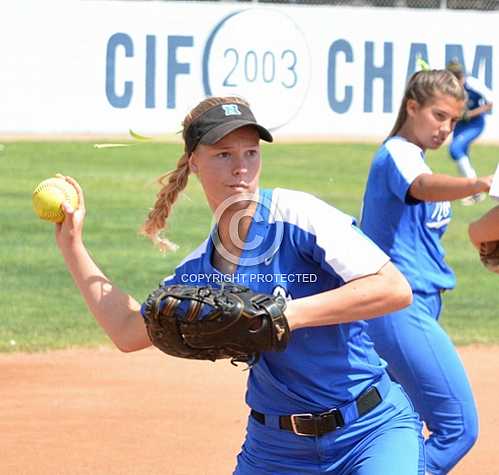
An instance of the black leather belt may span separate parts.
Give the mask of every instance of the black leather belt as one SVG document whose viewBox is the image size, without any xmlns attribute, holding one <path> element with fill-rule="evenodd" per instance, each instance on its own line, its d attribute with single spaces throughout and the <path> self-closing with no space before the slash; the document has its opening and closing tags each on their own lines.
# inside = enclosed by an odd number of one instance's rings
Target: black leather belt
<svg viewBox="0 0 499 475">
<path fill-rule="evenodd" d="M 279 425 L 280 429 L 287 430 L 299 435 L 306 436 L 320 436 L 344 427 L 345 425 L 366 414 L 377 406 L 382 400 L 382 396 L 377 386 L 372 386 L 359 396 L 356 400 L 351 402 L 356 406 L 357 414 L 355 417 L 350 416 L 346 422 L 344 414 L 348 413 L 342 408 L 336 408 L 322 413 L 316 414 L 309 413 L 303 414 L 296 414 L 279 416 Z M 266 425 L 266 415 L 251 409 L 251 416 L 257 421 L 262 424 Z"/>
</svg>

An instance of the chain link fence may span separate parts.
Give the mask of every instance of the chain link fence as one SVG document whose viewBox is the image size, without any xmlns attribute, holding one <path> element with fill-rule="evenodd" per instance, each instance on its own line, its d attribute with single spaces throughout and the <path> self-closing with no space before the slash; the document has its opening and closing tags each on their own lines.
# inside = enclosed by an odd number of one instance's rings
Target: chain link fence
<svg viewBox="0 0 499 475">
<path fill-rule="evenodd" d="M 254 3 L 281 4 L 320 5 L 352 6 L 369 7 L 395 7 L 424 9 L 441 9 L 464 10 L 473 10 L 490 11 L 499 10 L 499 0 L 218 0 L 224 2 Z M 213 0 L 195 0 L 198 1 L 215 1 Z M 176 1 L 174 0 L 165 0 L 168 1 Z"/>
</svg>

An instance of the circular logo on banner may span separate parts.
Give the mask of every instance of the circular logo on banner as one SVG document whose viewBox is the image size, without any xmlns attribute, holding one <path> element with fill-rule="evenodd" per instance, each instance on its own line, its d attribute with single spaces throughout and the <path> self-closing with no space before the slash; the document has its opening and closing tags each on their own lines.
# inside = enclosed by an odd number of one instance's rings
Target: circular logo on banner
<svg viewBox="0 0 499 475">
<path fill-rule="evenodd" d="M 281 12 L 270 9 L 257 8 L 231 13 L 219 22 L 208 37 L 203 55 L 203 83 L 204 91 L 207 96 L 223 96 L 238 95 L 248 100 L 258 120 L 264 122 L 269 129 L 275 130 L 290 122 L 299 111 L 305 99 L 309 87 L 311 65 L 309 49 L 304 35 L 291 18 Z"/>
</svg>

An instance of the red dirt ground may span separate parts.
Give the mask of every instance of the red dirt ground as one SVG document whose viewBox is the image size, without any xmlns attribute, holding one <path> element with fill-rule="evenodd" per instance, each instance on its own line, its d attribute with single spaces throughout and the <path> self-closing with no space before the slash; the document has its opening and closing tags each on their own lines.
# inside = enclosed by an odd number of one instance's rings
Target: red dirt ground
<svg viewBox="0 0 499 475">
<path fill-rule="evenodd" d="M 0 356 L 0 474 L 18 475 L 78 475 L 82 474 L 123 475 L 231 475 L 244 434 L 247 412 L 244 402 L 244 390 L 246 373 L 224 361 L 213 363 L 169 358 L 154 348 L 131 354 L 123 354 L 108 347 L 96 350 L 72 350 L 33 354 L 9 354 Z M 495 474 L 499 471 L 499 452 L 497 445 L 499 430 L 498 400 L 499 396 L 499 347 L 470 346 L 460 349 L 476 395 L 481 421 L 480 437 L 476 446 L 452 473 L 456 475 Z"/>
</svg>

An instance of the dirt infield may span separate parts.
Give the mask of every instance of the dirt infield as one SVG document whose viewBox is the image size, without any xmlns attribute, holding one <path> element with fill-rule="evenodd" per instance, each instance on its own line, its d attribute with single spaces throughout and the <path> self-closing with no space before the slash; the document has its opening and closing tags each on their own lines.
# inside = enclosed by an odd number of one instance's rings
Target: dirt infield
<svg viewBox="0 0 499 475">
<path fill-rule="evenodd" d="M 0 356 L 0 431 L 1 437 L 0 474 L 32 475 L 98 474 L 107 475 L 223 475 L 232 473 L 235 458 L 243 439 L 247 413 L 244 403 L 244 390 L 246 373 L 226 362 L 211 363 L 186 361 L 167 357 L 154 349 L 126 355 L 112 349 L 103 348 L 98 350 L 74 350 L 35 354 L 13 354 Z M 481 430 L 477 445 L 452 474 L 496 474 L 499 461 L 497 442 L 499 435 L 499 418 L 497 407 L 499 388 L 499 347 L 481 347 L 474 346 L 460 349 L 474 388 L 480 412 Z"/>
</svg>

